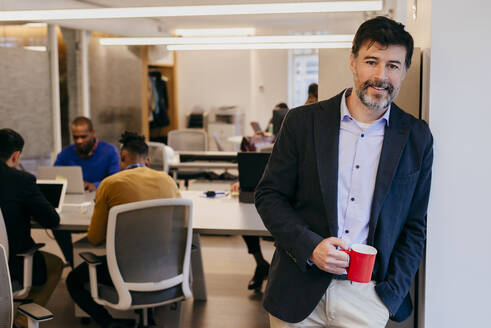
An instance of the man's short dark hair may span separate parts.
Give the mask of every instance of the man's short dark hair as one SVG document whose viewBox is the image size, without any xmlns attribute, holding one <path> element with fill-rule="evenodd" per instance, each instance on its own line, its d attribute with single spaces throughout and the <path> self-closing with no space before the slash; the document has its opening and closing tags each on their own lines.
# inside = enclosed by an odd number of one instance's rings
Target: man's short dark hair
<svg viewBox="0 0 491 328">
<path fill-rule="evenodd" d="M 5 128 L 0 130 L 0 161 L 6 162 L 11 156 L 14 152 L 18 151 L 22 151 L 24 144 L 24 140 L 21 135 L 11 129 Z"/>
<path fill-rule="evenodd" d="M 274 107 L 276 107 L 280 109 L 288 109 L 288 107 L 286 103 L 283 102 L 278 104 Z"/>
<path fill-rule="evenodd" d="M 141 136 L 133 132 L 125 131 L 121 136 L 120 142 L 122 145 L 120 150 L 125 150 L 133 154 L 140 156 L 146 157 L 148 154 L 148 145 L 146 144 L 144 136 Z"/>
<path fill-rule="evenodd" d="M 309 85 L 308 90 L 308 95 L 311 96 L 318 98 L 318 85 L 317 83 L 313 83 Z"/>
<path fill-rule="evenodd" d="M 405 66 L 408 70 L 410 66 L 414 45 L 413 37 L 404 29 L 404 25 L 386 17 L 378 16 L 378 17 L 368 20 L 361 24 L 356 33 L 353 41 L 352 52 L 356 57 L 362 45 L 367 41 L 369 41 L 368 47 L 370 47 L 376 42 L 381 44 L 382 46 L 387 47 L 391 45 L 397 45 L 404 46 L 406 50 Z"/>
<path fill-rule="evenodd" d="M 82 125 L 86 125 L 88 128 L 89 132 L 93 131 L 93 126 L 92 122 L 89 118 L 82 116 L 78 116 L 80 117 L 76 117 L 72 122 L 72 125 L 76 125 L 77 126 Z"/>
</svg>

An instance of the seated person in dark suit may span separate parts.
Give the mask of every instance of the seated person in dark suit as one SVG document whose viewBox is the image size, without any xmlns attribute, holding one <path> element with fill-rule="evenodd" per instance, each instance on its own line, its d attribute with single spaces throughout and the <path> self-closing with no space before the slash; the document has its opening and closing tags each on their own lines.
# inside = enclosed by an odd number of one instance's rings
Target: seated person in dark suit
<svg viewBox="0 0 491 328">
<path fill-rule="evenodd" d="M 23 281 L 23 258 L 15 255 L 30 249 L 35 244 L 30 233 L 30 220 L 34 219 L 45 228 L 57 227 L 60 219 L 57 213 L 38 188 L 35 177 L 30 174 L 16 169 L 24 143 L 23 137 L 11 129 L 0 129 L 0 207 L 4 218 L 9 244 L 9 268 L 12 281 Z M 38 251 L 34 253 L 32 285 L 28 298 L 41 305 L 45 305 L 60 279 L 62 268 L 62 260 L 52 254 Z M 28 326 L 19 315 L 15 321 L 17 327 Z"/>
</svg>

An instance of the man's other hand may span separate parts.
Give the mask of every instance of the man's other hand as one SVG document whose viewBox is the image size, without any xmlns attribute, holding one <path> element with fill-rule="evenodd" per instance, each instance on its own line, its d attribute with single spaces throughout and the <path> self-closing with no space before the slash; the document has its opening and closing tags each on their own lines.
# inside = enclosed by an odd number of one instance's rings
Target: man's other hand
<svg viewBox="0 0 491 328">
<path fill-rule="evenodd" d="M 345 270 L 348 266 L 348 255 L 344 252 L 336 249 L 337 245 L 343 249 L 347 249 L 346 243 L 341 239 L 333 237 L 329 238 L 325 239 L 317 245 L 312 254 L 310 261 L 314 263 L 318 268 L 322 270 L 333 274 L 340 275 L 344 274 Z"/>
<path fill-rule="evenodd" d="M 96 190 L 96 188 L 95 184 L 89 182 L 85 182 L 84 180 L 84 189 L 87 191 L 91 192 Z"/>
</svg>

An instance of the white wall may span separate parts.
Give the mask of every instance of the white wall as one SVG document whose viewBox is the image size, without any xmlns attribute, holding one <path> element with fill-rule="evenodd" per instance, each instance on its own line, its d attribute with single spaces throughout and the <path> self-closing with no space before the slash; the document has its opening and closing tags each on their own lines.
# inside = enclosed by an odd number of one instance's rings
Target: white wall
<svg viewBox="0 0 491 328">
<path fill-rule="evenodd" d="M 288 61 L 287 51 L 282 50 L 268 51 L 230 50 L 228 51 L 182 51 L 177 53 L 177 73 L 178 95 L 179 127 L 183 128 L 185 124 L 185 115 L 191 111 L 194 106 L 202 106 L 207 112 L 213 107 L 233 105 L 239 106 L 245 112 L 244 125 L 245 133 L 249 135 L 252 131 L 248 125 L 251 120 L 259 121 L 263 129 L 271 116 L 271 111 L 276 103 L 287 100 L 287 77 Z"/>
<path fill-rule="evenodd" d="M 433 184 L 428 215 L 428 232 L 426 270 L 426 327 L 491 327 L 490 307 L 491 303 L 491 213 L 490 201 L 491 171 L 489 167 L 491 160 L 490 133 L 491 109 L 488 85 L 491 74 L 489 60 L 491 56 L 490 20 L 491 2 L 484 0 L 432 0 L 432 13 L 430 91 L 430 124 L 434 137 L 434 163 Z"/>
</svg>

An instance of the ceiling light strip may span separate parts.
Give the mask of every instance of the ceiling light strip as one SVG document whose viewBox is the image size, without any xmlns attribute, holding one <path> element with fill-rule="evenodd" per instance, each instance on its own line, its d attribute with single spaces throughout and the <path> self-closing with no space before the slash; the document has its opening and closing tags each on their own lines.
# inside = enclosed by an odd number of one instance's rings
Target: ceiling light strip
<svg viewBox="0 0 491 328">
<path fill-rule="evenodd" d="M 302 43 L 325 42 L 350 42 L 354 39 L 354 34 L 334 34 L 332 35 L 299 35 L 277 36 L 263 36 L 241 37 L 171 37 L 157 38 L 153 37 L 147 38 L 100 38 L 100 45 L 170 45 L 199 44 L 245 44 L 268 43 Z"/>
<path fill-rule="evenodd" d="M 347 42 L 334 42 L 332 43 L 292 43 L 248 44 L 200 44 L 178 45 L 168 45 L 167 48 L 169 50 L 183 51 L 198 50 L 251 50 L 274 49 L 313 49 L 336 48 L 351 48 L 352 44 Z"/>
<path fill-rule="evenodd" d="M 198 29 L 176 29 L 174 34 L 178 36 L 188 37 L 205 36 L 249 36 L 255 34 L 255 28 L 250 27 L 248 28 L 220 28 Z"/>
<path fill-rule="evenodd" d="M 0 11 L 0 21 L 38 21 L 92 19 L 123 18 L 166 17 L 203 16 L 230 15 L 271 14 L 319 13 L 332 12 L 377 11 L 382 10 L 383 5 L 383 1 L 379 0 L 375 1 L 342 1 L 320 2 L 302 2 L 258 4 L 218 5 L 188 6 L 150 7 L 106 8 L 74 9 L 38 10 Z"/>
</svg>

